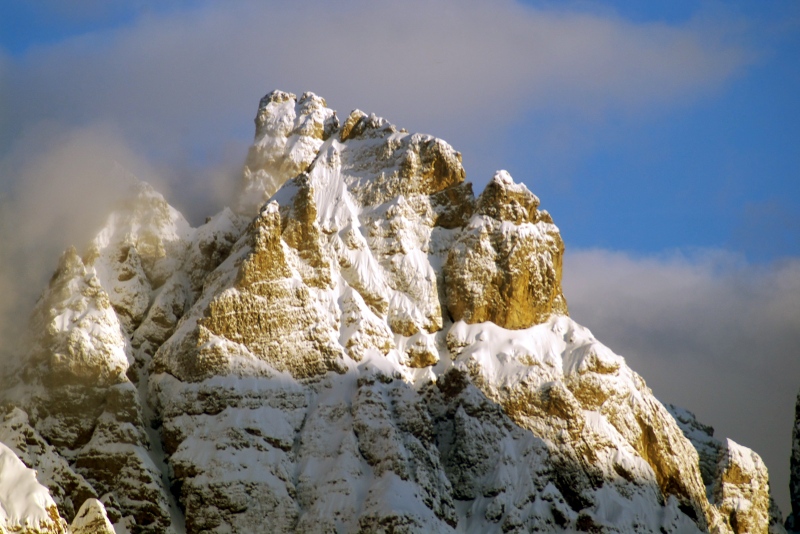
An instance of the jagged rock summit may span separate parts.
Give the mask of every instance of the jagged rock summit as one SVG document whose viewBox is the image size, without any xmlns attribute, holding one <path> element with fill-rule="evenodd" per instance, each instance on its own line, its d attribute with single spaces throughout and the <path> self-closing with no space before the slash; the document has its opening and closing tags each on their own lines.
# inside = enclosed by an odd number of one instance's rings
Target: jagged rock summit
<svg viewBox="0 0 800 534">
<path fill-rule="evenodd" d="M 31 346 L 2 386 L 6 409 L 0 429 L 0 489 L 6 487 L 5 468 L 27 478 L 31 496 L 11 501 L 1 490 L 0 532 L 67 532 L 262 532 L 502 532 L 715 533 L 783 532 L 777 512 L 771 508 L 766 470 L 755 453 L 734 443 L 715 441 L 688 412 L 666 410 L 627 363 L 569 317 L 560 281 L 564 244 L 552 219 L 526 187 L 500 170 L 476 199 L 458 153 L 442 139 L 407 132 L 378 117 L 355 110 L 342 122 L 320 96 L 273 91 L 261 100 L 237 204 L 194 228 L 156 192 L 142 183 L 128 203 L 118 208 L 84 254 L 68 249 L 33 313 Z"/>
</svg>

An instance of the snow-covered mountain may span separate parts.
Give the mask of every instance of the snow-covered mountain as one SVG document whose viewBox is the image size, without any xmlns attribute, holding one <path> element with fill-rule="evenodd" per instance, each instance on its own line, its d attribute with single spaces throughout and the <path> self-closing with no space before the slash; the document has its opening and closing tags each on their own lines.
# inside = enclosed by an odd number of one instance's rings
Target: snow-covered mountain
<svg viewBox="0 0 800 534">
<path fill-rule="evenodd" d="M 84 253 L 68 249 L 32 314 L 29 350 L 5 376 L 0 445 L 0 532 L 119 532 L 325 532 L 605 532 L 609 533 L 784 532 L 778 512 L 771 502 L 766 468 L 756 453 L 727 439 L 720 441 L 688 411 L 662 405 L 625 361 L 569 317 L 561 285 L 563 244 L 559 231 L 534 194 L 500 170 L 477 199 L 465 177 L 460 154 L 439 138 L 405 132 L 381 118 L 355 110 L 342 123 L 321 97 L 273 91 L 261 100 L 256 118 L 256 136 L 245 163 L 240 200 L 195 229 L 151 187 L 141 183 L 128 203 L 118 208 Z"/>
</svg>

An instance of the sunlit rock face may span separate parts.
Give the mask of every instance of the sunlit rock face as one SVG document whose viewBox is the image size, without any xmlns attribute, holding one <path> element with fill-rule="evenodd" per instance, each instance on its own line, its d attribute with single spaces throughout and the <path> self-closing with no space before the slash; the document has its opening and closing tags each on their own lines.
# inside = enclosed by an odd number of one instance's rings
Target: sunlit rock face
<svg viewBox="0 0 800 534">
<path fill-rule="evenodd" d="M 766 469 L 754 453 L 729 441 L 699 440 L 688 433 L 683 415 L 668 412 L 626 362 L 569 317 L 560 282 L 564 245 L 554 221 L 527 187 L 500 170 L 476 199 L 458 152 L 440 139 L 399 129 L 381 117 L 355 110 L 341 122 L 320 96 L 272 91 L 259 103 L 254 143 L 245 162 L 238 202 L 195 229 L 157 193 L 143 183 L 113 215 L 83 256 L 68 250 L 34 312 L 31 346 L 3 393 L 8 408 L 0 437 L 50 491 L 57 518 L 77 532 L 108 532 L 109 525 L 132 532 L 261 532 L 399 532 L 605 532 L 609 533 L 778 532 L 776 514 L 771 513 Z"/>
<path fill-rule="evenodd" d="M 463 320 L 469 323 L 491 322 L 508 329 L 526 328 L 543 322 L 553 314 L 567 314 L 567 305 L 561 290 L 561 275 L 564 246 L 558 230 L 547 212 L 537 210 L 539 199 L 522 184 L 516 184 L 507 172 L 501 171 L 495 175 L 477 201 L 476 214 L 463 231 L 449 253 L 444 268 L 447 285 L 447 308 L 453 320 Z"/>
</svg>

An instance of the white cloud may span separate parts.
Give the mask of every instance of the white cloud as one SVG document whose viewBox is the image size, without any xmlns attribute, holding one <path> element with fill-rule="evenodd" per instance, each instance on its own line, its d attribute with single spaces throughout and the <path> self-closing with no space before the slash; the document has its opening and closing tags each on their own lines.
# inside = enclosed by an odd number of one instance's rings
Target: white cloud
<svg viewBox="0 0 800 534">
<path fill-rule="evenodd" d="M 259 96 L 276 87 L 294 91 L 315 90 L 344 116 L 354 107 L 376 112 L 412 130 L 434 132 L 465 152 L 465 164 L 473 163 L 487 176 L 470 176 L 480 185 L 494 168 L 502 167 L 502 133 L 514 119 L 536 107 L 557 106 L 582 114 L 612 107 L 630 109 L 678 101 L 722 83 L 748 60 L 743 48 L 715 37 L 701 23 L 675 27 L 658 24 L 635 24 L 607 15 L 533 9 L 514 2 L 441 1 L 379 2 L 366 1 L 278 3 L 242 0 L 223 3 L 204 2 L 182 10 L 180 2 L 163 12 L 145 12 L 129 25 L 86 34 L 59 43 L 37 46 L 19 58 L 0 57 L 0 195 L 12 198 L 13 227 L 2 228 L 8 234 L 27 227 L 21 235 L 53 243 L 53 249 L 81 242 L 91 213 L 107 199 L 101 186 L 112 154 L 123 166 L 146 167 L 182 192 L 174 201 L 195 220 L 216 209 L 235 187 L 236 173 L 252 131 L 251 122 Z M 55 257 L 29 265 L 39 279 L 54 266 Z"/>
<path fill-rule="evenodd" d="M 728 437 L 759 452 L 770 470 L 772 489 L 784 511 L 788 511 L 788 464 L 795 399 L 798 391 L 800 372 L 800 259 L 768 265 L 753 265 L 736 256 L 718 252 L 643 258 L 600 250 L 570 252 L 565 259 L 564 285 L 572 317 L 589 328 L 601 341 L 626 358 L 630 366 L 642 376 L 660 399 L 695 411 L 700 419 L 716 428 L 718 436 Z"/>
<path fill-rule="evenodd" d="M 295 91 L 314 90 L 345 114 L 355 107 L 378 112 L 410 129 L 486 135 L 533 108 L 560 106 L 593 114 L 611 107 L 629 110 L 690 98 L 728 79 L 750 57 L 742 46 L 728 42 L 705 25 L 634 24 L 612 16 L 534 9 L 509 1 L 372 2 L 352 0 L 334 3 L 229 2 L 139 18 L 131 27 L 87 35 L 31 52 L 13 66 L 11 89 L 18 120 L 34 117 L 63 118 L 68 122 L 90 118 L 112 119 L 143 138 L 166 145 L 164 150 L 211 137 L 215 142 L 252 115 L 258 96 L 276 87 Z"/>
</svg>

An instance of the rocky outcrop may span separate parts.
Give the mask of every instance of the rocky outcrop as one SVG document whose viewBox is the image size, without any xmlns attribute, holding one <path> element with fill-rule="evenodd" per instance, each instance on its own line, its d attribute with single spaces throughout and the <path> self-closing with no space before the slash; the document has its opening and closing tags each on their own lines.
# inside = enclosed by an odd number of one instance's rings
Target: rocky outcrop
<svg viewBox="0 0 800 534">
<path fill-rule="evenodd" d="M 710 503 L 718 509 L 725 524 L 733 533 L 768 532 L 772 534 L 785 534 L 781 515 L 770 494 L 768 472 L 762 460 L 755 452 L 728 439 L 721 441 L 713 437 L 714 429 L 699 422 L 693 413 L 670 404 L 668 408 L 683 432 L 698 451 L 701 472 Z"/>
<path fill-rule="evenodd" d="M 71 534 L 114 534 L 115 531 L 107 516 L 104 505 L 99 501 L 95 499 L 87 499 L 81 507 L 70 526 Z"/>
<path fill-rule="evenodd" d="M 719 464 L 719 476 L 713 488 L 714 500 L 723 515 L 728 517 L 732 530 L 736 533 L 753 532 L 770 523 L 770 500 L 768 475 L 766 467 L 760 457 L 752 451 L 727 439 L 723 448 L 724 452 Z"/>
<path fill-rule="evenodd" d="M 75 249 L 71 248 L 64 253 L 46 291 L 34 310 L 31 328 L 35 335 L 31 350 L 18 373 L 24 384 L 39 386 L 34 388 L 23 388 L 18 398 L 29 412 L 38 431 L 51 443 L 57 446 L 75 449 L 86 443 L 90 439 L 96 420 L 102 412 L 106 388 L 128 381 L 126 373 L 133 360 L 130 347 L 107 293 L 102 287 L 95 273 L 87 268 Z"/>
<path fill-rule="evenodd" d="M 342 124 L 320 96 L 273 91 L 259 103 L 255 140 L 244 167 L 241 200 L 196 229 L 145 184 L 111 218 L 83 258 L 70 249 L 34 313 L 35 339 L 4 399 L 11 405 L 0 435 L 51 489 L 54 504 L 75 530 L 107 532 L 110 523 L 133 532 L 255 532 L 268 526 L 273 532 L 590 532 L 625 533 L 756 532 L 769 517 L 768 479 L 758 457 L 731 442 L 696 441 L 654 397 L 641 378 L 587 330 L 570 319 L 561 286 L 563 244 L 557 226 L 528 189 L 500 170 L 476 200 L 457 152 L 444 141 L 399 129 L 384 119 L 355 109 Z"/>
<path fill-rule="evenodd" d="M 335 112 L 326 107 L 325 100 L 312 93 L 306 93 L 298 100 L 294 94 L 276 90 L 271 92 L 261 99 L 255 120 L 256 132 L 254 142 L 248 153 L 243 172 L 242 193 L 238 207 L 239 211 L 252 215 L 289 179 L 306 170 L 315 158 L 322 143 L 338 128 L 339 122 Z"/>
<path fill-rule="evenodd" d="M 336 359 L 343 352 L 337 342 L 338 332 L 336 317 L 328 313 L 331 306 L 306 284 L 301 275 L 290 267 L 281 237 L 281 223 L 277 205 L 270 203 L 256 218 L 248 232 L 250 251 L 242 262 L 232 288 L 212 298 L 202 319 L 198 320 L 199 342 L 206 343 L 213 336 L 242 345 L 259 361 L 264 361 L 276 369 L 289 371 L 293 376 L 300 378 L 318 375 L 335 368 Z M 203 378 L 228 370 L 211 367 Z M 327 273 L 320 284 L 329 283 L 331 273 Z M 298 242 L 307 245 L 309 240 L 303 239 Z"/>
<path fill-rule="evenodd" d="M 8 446 L 27 467 L 35 466 L 37 479 L 43 485 L 50 489 L 50 493 L 62 517 L 69 521 L 74 518 L 80 506 L 88 499 L 98 497 L 97 492 L 83 476 L 76 472 L 66 459 L 58 454 L 57 449 L 48 443 L 29 423 L 28 415 L 19 408 L 12 408 L 3 418 L 0 428 L 0 442 Z"/>
<path fill-rule="evenodd" d="M 525 328 L 544 322 L 551 314 L 567 314 L 567 306 L 560 285 L 564 244 L 547 211 L 538 211 L 539 200 L 522 184 L 515 184 L 507 172 L 501 171 L 495 175 L 477 201 L 476 215 L 461 234 L 448 254 L 444 269 L 448 311 L 454 321 L 463 320 L 469 323 L 492 322 L 509 329 Z"/>
</svg>

